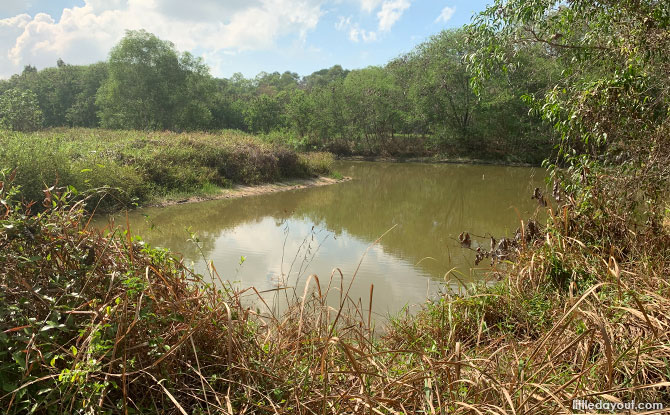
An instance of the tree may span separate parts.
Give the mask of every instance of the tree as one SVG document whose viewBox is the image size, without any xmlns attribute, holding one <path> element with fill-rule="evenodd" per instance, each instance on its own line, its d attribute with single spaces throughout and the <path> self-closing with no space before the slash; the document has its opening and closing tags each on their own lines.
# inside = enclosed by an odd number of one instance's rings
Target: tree
<svg viewBox="0 0 670 415">
<path fill-rule="evenodd" d="M 196 58 L 188 52 L 181 55 L 180 62 L 181 69 L 185 74 L 185 83 L 182 91 L 177 92 L 179 101 L 177 103 L 175 127 L 180 130 L 204 130 L 208 129 L 212 126 L 213 120 L 212 109 L 215 104 L 215 98 L 216 84 L 209 73 L 209 67 L 203 62 L 202 58 Z"/>
<path fill-rule="evenodd" d="M 284 109 L 282 103 L 281 96 L 272 96 L 265 94 L 260 95 L 260 96 L 253 98 L 244 111 L 246 124 L 251 132 L 258 133 L 268 133 L 273 130 L 283 127 L 283 115 Z"/>
<path fill-rule="evenodd" d="M 350 140 L 352 137 L 346 135 L 346 131 L 347 125 L 351 124 L 345 114 L 346 106 L 346 100 L 344 92 L 344 80 L 340 79 L 332 82 L 326 86 L 320 87 L 314 87 L 309 93 L 314 103 L 314 119 L 319 121 L 314 123 L 315 133 L 325 147 L 330 148 L 332 140 L 336 139 L 342 142 L 346 140 Z"/>
<path fill-rule="evenodd" d="M 542 49 L 565 65 L 565 70 L 538 94 L 527 94 L 526 101 L 560 136 L 558 155 L 547 162 L 557 196 L 564 192 L 565 230 L 586 245 L 603 247 L 596 256 L 615 257 L 632 264 L 654 252 L 667 256 L 668 229 L 660 225 L 668 218 L 668 190 L 670 186 L 670 49 L 670 1 L 632 0 L 608 1 L 587 0 L 561 1 L 497 0 L 473 20 L 469 33 L 475 47 L 468 58 L 477 88 L 499 72 L 514 73 L 523 68 L 523 53 L 529 46 Z M 575 214 L 568 220 L 568 208 Z"/>
<path fill-rule="evenodd" d="M 430 132 L 442 139 L 456 139 L 463 146 L 472 146 L 474 137 L 472 130 L 474 122 L 474 115 L 479 103 L 469 84 L 470 76 L 463 58 L 467 52 L 467 46 L 465 42 L 465 33 L 461 30 L 444 31 L 417 47 L 408 59 L 415 75 L 409 87 L 409 95 L 417 109 L 428 125 Z"/>
<path fill-rule="evenodd" d="M 28 90 L 9 89 L 0 96 L 0 127 L 18 131 L 33 131 L 39 129 L 42 125 L 42 113 L 38 105 L 36 96 L 32 91 Z"/>
<path fill-rule="evenodd" d="M 25 65 L 23 70 L 22 74 L 36 73 L 37 72 L 37 68 L 36 67 L 29 64 L 27 65 Z"/>
<path fill-rule="evenodd" d="M 477 87 L 500 71 L 515 72 L 523 67 L 523 53 L 529 45 L 543 49 L 557 60 L 563 62 L 566 69 L 561 75 L 552 79 L 551 87 L 526 99 L 532 106 L 562 136 L 561 145 L 562 155 L 574 160 L 584 155 L 597 158 L 612 152 L 638 152 L 655 144 L 649 139 L 650 132 L 667 121 L 670 86 L 668 75 L 670 66 L 670 2 L 654 0 L 625 0 L 613 2 L 591 0 L 559 1 L 498 0 L 476 17 L 469 29 L 475 48 L 468 58 Z"/>
<path fill-rule="evenodd" d="M 389 73 L 380 67 L 370 67 L 362 70 L 352 71 L 346 78 L 343 85 L 347 106 L 347 117 L 350 121 L 351 134 L 361 136 L 367 151 L 372 153 L 378 150 L 386 151 L 386 142 L 393 137 L 397 129 L 399 117 L 397 103 L 400 98 L 400 92 Z"/>
<path fill-rule="evenodd" d="M 149 129 L 166 129 L 183 128 L 189 120 L 201 126 L 212 118 L 205 103 L 189 92 L 189 88 L 208 77 L 207 69 L 199 59 L 195 59 L 189 54 L 180 55 L 171 42 L 161 40 L 152 34 L 140 29 L 140 31 L 127 31 L 126 35 L 110 52 L 108 77 L 99 90 L 96 101 L 100 108 L 101 125 L 110 128 Z"/>
<path fill-rule="evenodd" d="M 304 77 L 301 83 L 309 90 L 316 87 L 324 87 L 334 82 L 344 80 L 350 72 L 349 70 L 345 70 L 339 65 L 335 65 L 328 69 L 322 69 Z"/>
<path fill-rule="evenodd" d="M 77 91 L 72 104 L 67 110 L 65 117 L 68 124 L 73 126 L 92 127 L 98 126 L 100 121 L 98 116 L 99 108 L 96 104 L 96 94 L 100 87 L 105 81 L 108 75 L 108 66 L 106 62 L 101 62 L 84 67 L 77 80 Z"/>
<path fill-rule="evenodd" d="M 286 115 L 291 125 L 298 133 L 301 139 L 309 135 L 312 131 L 314 120 L 315 107 L 313 98 L 303 90 L 297 89 L 290 93 L 288 104 L 286 107 Z"/>
</svg>

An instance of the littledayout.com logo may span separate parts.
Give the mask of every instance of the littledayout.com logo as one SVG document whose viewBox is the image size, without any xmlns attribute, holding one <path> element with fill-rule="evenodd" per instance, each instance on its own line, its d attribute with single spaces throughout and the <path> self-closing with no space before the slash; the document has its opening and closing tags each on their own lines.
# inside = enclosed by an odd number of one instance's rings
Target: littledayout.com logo
<svg viewBox="0 0 670 415">
<path fill-rule="evenodd" d="M 665 406 L 661 403 L 637 402 L 634 401 L 626 402 L 592 401 L 584 400 L 575 399 L 577 400 L 573 400 L 572 409 L 578 411 L 591 411 L 598 410 L 611 412 L 632 411 L 646 411 L 663 410 Z"/>
</svg>

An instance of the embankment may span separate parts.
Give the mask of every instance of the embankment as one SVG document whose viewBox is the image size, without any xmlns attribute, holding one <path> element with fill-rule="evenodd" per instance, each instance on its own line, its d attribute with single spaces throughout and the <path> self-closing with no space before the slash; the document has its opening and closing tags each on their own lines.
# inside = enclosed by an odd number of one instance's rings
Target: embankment
<svg viewBox="0 0 670 415">
<path fill-rule="evenodd" d="M 234 131 L 225 131 L 217 133 L 187 133 L 124 131 L 115 131 L 96 129 L 55 129 L 31 133 L 18 133 L 0 130 L 0 169 L 17 172 L 14 183 L 20 187 L 25 200 L 42 200 L 45 187 L 72 187 L 86 200 L 88 209 L 107 210 L 158 203 L 164 200 L 177 200 L 195 197 L 211 197 L 237 185 L 254 185 L 285 181 L 291 179 L 310 179 L 331 174 L 332 155 L 325 153 L 298 153 L 282 145 L 264 142 L 259 138 Z M 104 194 L 92 190 L 107 188 Z"/>
</svg>

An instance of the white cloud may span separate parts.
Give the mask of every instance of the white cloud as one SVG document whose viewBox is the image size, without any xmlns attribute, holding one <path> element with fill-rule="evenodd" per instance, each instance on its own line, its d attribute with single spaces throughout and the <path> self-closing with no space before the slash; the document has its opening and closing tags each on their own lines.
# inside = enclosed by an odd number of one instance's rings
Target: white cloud
<svg viewBox="0 0 670 415">
<path fill-rule="evenodd" d="M 74 64 L 83 64 L 105 59 L 109 50 L 123 35 L 126 29 L 145 29 L 164 39 L 173 41 L 179 50 L 200 50 L 211 55 L 220 52 L 237 52 L 247 50 L 262 50 L 272 48 L 281 36 L 294 35 L 304 42 L 308 32 L 316 27 L 323 13 L 321 6 L 324 0 L 233 0 L 224 2 L 213 0 L 191 1 L 169 0 L 86 0 L 84 6 L 64 9 L 59 20 L 42 12 L 31 18 L 25 14 L 0 20 L 0 77 L 5 77 L 21 71 L 24 65 L 31 64 L 38 67 L 53 66 L 58 58 Z"/>
<path fill-rule="evenodd" d="M 379 25 L 379 30 L 383 32 L 389 31 L 392 27 L 402 16 L 405 10 L 409 8 L 411 4 L 409 0 L 392 0 L 390 1 L 385 1 L 382 5 L 381 10 L 377 14 Z"/>
<path fill-rule="evenodd" d="M 184 7 L 184 0 L 162 0 L 156 4 L 156 9 L 162 14 L 168 17 L 196 21 L 228 21 L 232 14 L 247 9 L 261 7 L 263 2 L 259 0 L 228 0 L 224 1 L 216 0 L 205 0 L 191 1 L 188 7 Z"/>
<path fill-rule="evenodd" d="M 348 36 L 351 41 L 357 43 L 361 41 L 366 42 L 371 42 L 377 40 L 377 33 L 373 31 L 368 31 L 364 29 L 361 29 L 358 23 L 352 23 L 352 16 L 346 17 L 340 16 L 339 21 L 335 24 L 335 28 L 340 31 L 344 31 L 348 33 Z"/>
<path fill-rule="evenodd" d="M 449 21 L 452 17 L 456 10 L 454 8 L 447 6 L 442 11 L 435 21 L 436 23 L 439 22 L 443 22 L 445 23 Z"/>
<path fill-rule="evenodd" d="M 386 0 L 382 2 L 382 0 L 360 0 L 362 10 L 371 11 L 375 9 L 381 4 L 381 7 L 376 16 L 378 23 L 377 30 L 370 30 L 362 29 L 358 23 L 352 21 L 352 16 L 346 17 L 341 16 L 335 26 L 337 30 L 348 32 L 349 39 L 353 42 L 373 42 L 378 40 L 382 34 L 390 31 L 397 21 L 401 18 L 404 13 L 411 5 L 411 0 Z"/>
<path fill-rule="evenodd" d="M 31 22 L 32 18 L 26 14 L 22 14 L 14 17 L 0 20 L 0 45 L 10 45 L 15 43 L 17 38 L 24 32 L 26 26 Z M 0 62 L 2 62 L 2 58 L 0 56 Z"/>
<path fill-rule="evenodd" d="M 335 24 L 335 28 L 340 31 L 345 30 L 353 24 L 351 22 L 352 18 L 351 16 L 345 18 L 344 16 L 340 16 L 337 23 Z"/>
<path fill-rule="evenodd" d="M 377 33 L 372 31 L 368 31 L 361 29 L 357 26 L 355 26 L 349 29 L 349 39 L 354 42 L 359 42 L 359 39 L 366 43 L 376 41 L 377 39 Z"/>
<path fill-rule="evenodd" d="M 369 13 L 376 9 L 382 1 L 383 0 L 360 0 L 361 5 L 361 9 Z"/>
<path fill-rule="evenodd" d="M 111 10 L 120 10 L 127 9 L 129 5 L 129 0 L 89 0 L 85 2 L 94 12 L 98 13 Z"/>
</svg>

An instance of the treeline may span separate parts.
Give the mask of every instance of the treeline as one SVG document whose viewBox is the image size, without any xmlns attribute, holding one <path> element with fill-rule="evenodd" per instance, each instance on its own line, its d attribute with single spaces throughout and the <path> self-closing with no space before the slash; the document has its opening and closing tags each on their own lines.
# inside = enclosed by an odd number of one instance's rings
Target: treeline
<svg viewBox="0 0 670 415">
<path fill-rule="evenodd" d="M 144 31 L 131 31 L 111 50 L 108 61 L 86 66 L 73 66 L 59 60 L 56 67 L 39 70 L 27 65 L 22 73 L 0 82 L 0 124 L 6 128 L 24 130 L 64 126 L 121 129 L 182 131 L 236 129 L 289 143 L 300 150 L 324 149 L 341 154 L 387 155 L 424 155 L 433 154 L 537 162 L 547 156 L 551 147 L 550 132 L 538 119 L 530 116 L 521 96 L 543 93 L 559 69 L 554 58 L 543 48 L 525 48 L 519 51 L 525 63 L 514 70 L 494 75 L 475 93 L 471 86 L 466 56 L 471 52 L 465 30 L 452 30 L 442 32 L 384 66 L 348 71 L 337 65 L 302 77 L 292 72 L 261 73 L 251 80 L 238 73 L 227 79 L 211 77 L 207 64 L 190 54 L 177 52 L 173 44 Z"/>
</svg>

